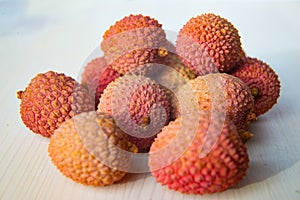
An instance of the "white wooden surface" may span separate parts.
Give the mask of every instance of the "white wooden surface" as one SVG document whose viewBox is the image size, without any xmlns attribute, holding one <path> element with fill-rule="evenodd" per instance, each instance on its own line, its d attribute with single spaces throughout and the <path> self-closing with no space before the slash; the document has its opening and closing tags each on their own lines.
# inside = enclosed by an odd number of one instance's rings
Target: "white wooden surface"
<svg viewBox="0 0 300 200">
<path fill-rule="evenodd" d="M 299 88 L 300 80 L 299 76 L 300 72 L 300 25 L 298 21 L 300 17 L 300 3 L 296 1 L 263 1 L 238 1 L 222 1 L 218 3 L 210 3 L 209 1 L 179 0 L 168 1 L 138 0 L 102 1 L 80 1 L 68 0 L 64 1 L 54 0 L 50 1 L 26 0 L 0 0 L 0 89 L 0 199 L 104 199 L 114 200 L 129 199 L 251 199 L 300 199 L 300 95 Z M 251 130 L 256 136 L 247 144 L 251 160 L 250 167 L 246 178 L 236 187 L 220 194 L 202 196 L 184 195 L 161 186 L 148 174 L 130 174 L 121 182 L 112 186 L 100 188 L 89 187 L 75 183 L 61 175 L 52 164 L 47 154 L 48 140 L 32 133 L 22 124 L 19 114 L 19 101 L 16 97 L 16 91 L 23 89 L 34 75 L 51 69 L 77 77 L 87 56 L 97 47 L 106 28 L 115 21 L 131 13 L 143 13 L 156 18 L 162 23 L 165 29 L 178 31 L 189 18 L 205 12 L 213 12 L 228 18 L 240 31 L 244 48 L 248 55 L 260 58 L 268 63 L 276 70 L 280 77 L 282 85 L 281 96 L 277 105 L 268 113 L 262 116 L 256 123 L 251 126 Z"/>
</svg>

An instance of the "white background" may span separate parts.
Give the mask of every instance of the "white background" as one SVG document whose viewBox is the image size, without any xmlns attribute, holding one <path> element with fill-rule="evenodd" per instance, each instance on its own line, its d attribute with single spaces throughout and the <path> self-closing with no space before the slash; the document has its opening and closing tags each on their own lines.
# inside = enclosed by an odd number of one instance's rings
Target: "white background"
<svg viewBox="0 0 300 200">
<path fill-rule="evenodd" d="M 0 111 L 0 199 L 135 199 L 300 199 L 300 130 L 299 126 L 300 118 L 299 94 L 300 72 L 300 24 L 298 20 L 300 16 L 300 1 L 228 1 L 180 0 L 167 1 L 147 0 L 88 1 L 66 0 L 62 1 L 54 0 L 39 1 L 35 0 L 0 0 Z M 23 125 L 19 115 L 19 101 L 16 97 L 16 90 L 25 89 L 31 78 L 38 73 L 50 70 L 58 71 L 77 78 L 85 60 L 92 51 L 99 46 L 104 31 L 116 21 L 131 13 L 149 15 L 157 19 L 165 29 L 178 32 L 184 24 L 190 18 L 206 12 L 212 12 L 228 19 L 239 29 L 244 49 L 249 56 L 256 57 L 263 60 L 272 66 L 279 75 L 282 86 L 281 96 L 277 105 L 249 128 L 256 136 L 247 144 L 249 151 L 251 162 L 247 177 L 236 187 L 220 194 L 203 196 L 183 195 L 161 186 L 148 174 L 130 174 L 120 183 L 109 187 L 97 188 L 85 186 L 75 183 L 61 175 L 52 164 L 47 154 L 48 139 L 32 133 Z"/>
</svg>

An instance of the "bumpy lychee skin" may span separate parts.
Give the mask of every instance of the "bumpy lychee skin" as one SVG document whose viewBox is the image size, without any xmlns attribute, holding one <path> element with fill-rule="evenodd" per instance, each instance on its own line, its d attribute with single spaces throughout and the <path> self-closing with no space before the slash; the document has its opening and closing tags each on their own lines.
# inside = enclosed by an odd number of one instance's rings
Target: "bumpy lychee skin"
<svg viewBox="0 0 300 200">
<path fill-rule="evenodd" d="M 93 102 L 89 95 L 88 90 L 77 83 L 73 78 L 61 73 L 57 73 L 49 70 L 48 72 L 39 74 L 32 79 L 25 90 L 17 92 L 17 97 L 21 99 L 20 110 L 21 118 L 26 126 L 35 133 L 40 134 L 46 137 L 50 137 L 59 126 L 63 122 L 78 113 L 94 110 Z"/>
<path fill-rule="evenodd" d="M 154 137 L 169 120 L 170 114 L 170 107 L 167 95 L 163 89 L 159 85 L 147 78 L 140 76 L 127 76 L 127 75 L 117 79 L 108 85 L 101 96 L 99 105 L 98 106 L 98 111 L 110 114 L 120 123 L 123 123 L 123 127 L 119 126 L 129 135 L 131 142 L 138 146 L 139 149 L 144 149 L 149 147 L 153 141 Z M 147 133 L 145 133 L 141 130 L 135 130 L 139 128 L 144 129 L 142 127 L 149 128 Z M 131 135 L 135 131 L 135 136 Z M 163 108 L 162 112 L 160 108 Z M 151 132 L 156 131 L 158 132 Z"/>
<path fill-rule="evenodd" d="M 208 113 L 201 113 L 197 123 L 193 123 L 189 120 L 184 120 L 178 119 L 172 122 L 161 131 L 150 148 L 149 164 L 152 174 L 161 185 L 167 185 L 170 189 L 178 191 L 182 193 L 197 194 L 203 194 L 221 192 L 237 184 L 245 175 L 249 165 L 249 159 L 247 149 L 238 136 L 237 130 L 230 120 L 224 119 L 219 115 L 212 116 Z M 184 150 L 181 155 L 175 150 L 182 148 L 181 141 L 189 141 L 188 137 L 192 138 L 188 148 Z M 197 127 L 194 133 L 189 132 L 191 127 Z M 165 160 L 173 161 L 167 164 Z M 204 148 L 207 152 L 203 154 Z"/>
<path fill-rule="evenodd" d="M 168 98 L 170 105 L 170 121 L 172 121 L 178 118 L 179 116 L 180 118 L 180 109 L 181 109 L 180 107 L 179 100 L 178 100 L 176 95 L 177 95 L 176 91 L 173 91 L 165 87 L 162 87 L 164 90 Z"/>
<path fill-rule="evenodd" d="M 98 80 L 97 87 L 95 93 L 95 105 L 98 106 L 99 102 L 99 100 L 105 89 L 108 85 L 110 83 L 116 79 L 117 78 L 121 75 L 114 70 L 113 70 L 111 66 L 108 66 Z"/>
<path fill-rule="evenodd" d="M 84 68 L 84 70 L 81 76 L 82 77 L 81 81 L 82 85 L 84 85 L 88 87 L 90 91 L 95 91 L 99 78 L 103 73 L 107 66 L 106 59 L 105 61 L 104 57 L 99 57 L 95 58 L 89 62 L 88 63 Z"/>
<path fill-rule="evenodd" d="M 88 112 L 77 115 L 73 118 L 65 121 L 55 132 L 52 136 L 48 148 L 49 155 L 53 163 L 63 175 L 81 184 L 96 186 L 103 186 L 110 185 L 120 180 L 126 174 L 125 170 L 129 168 L 131 163 L 130 156 L 122 151 L 120 150 L 124 150 L 127 152 L 137 152 L 137 147 L 136 147 L 126 140 L 126 134 L 121 131 L 116 125 L 112 117 L 106 114 L 93 112 Z"/>
<path fill-rule="evenodd" d="M 197 75 L 182 63 L 179 57 L 176 53 L 168 52 L 168 53 L 165 57 L 165 59 L 160 62 L 157 63 L 159 63 L 173 69 L 177 71 L 178 75 L 179 75 L 183 76 L 186 80 L 190 80 L 196 78 L 197 76 Z M 163 78 L 169 76 L 169 74 L 172 76 L 172 74 L 168 72 L 171 71 L 167 69 L 163 69 L 157 72 L 157 76 L 159 76 Z M 175 77 L 174 77 L 170 77 L 169 79 L 175 81 L 179 79 Z"/>
<path fill-rule="evenodd" d="M 227 20 L 217 15 L 208 13 L 210 14 L 204 14 L 190 19 L 182 28 L 179 33 L 176 44 L 176 50 L 185 65 L 187 66 L 197 74 L 202 75 L 213 72 L 229 72 L 235 64 L 242 58 L 246 56 L 245 55 L 241 45 L 240 37 L 237 29 Z"/>
<path fill-rule="evenodd" d="M 179 103 L 175 93 L 179 90 L 179 88 L 185 84 L 189 80 L 196 78 L 197 75 L 184 65 L 176 53 L 176 49 L 172 42 L 167 41 L 166 45 L 160 49 L 159 53 L 164 57 L 156 63 L 160 64 L 152 67 L 150 71 L 154 71 L 145 75 L 151 74 L 148 76 L 157 83 L 163 86 L 167 95 L 169 99 L 170 105 L 170 120 L 174 120 L 179 117 L 180 113 Z"/>
<path fill-rule="evenodd" d="M 178 92 L 180 88 L 186 84 L 188 80 L 191 80 L 189 78 L 192 73 L 185 73 L 187 72 L 185 69 L 181 68 L 174 69 L 173 67 L 177 67 L 175 65 L 172 67 L 166 66 L 168 65 L 164 65 L 160 67 L 157 67 L 157 69 L 160 68 L 157 73 L 152 76 L 151 77 L 152 80 L 161 85 L 167 95 L 169 99 L 171 111 L 170 109 L 170 120 L 173 120 L 180 116 L 180 112 L 179 103 L 177 98 L 176 96 L 176 92 Z"/>
<path fill-rule="evenodd" d="M 232 71 L 231 74 L 239 78 L 248 85 L 251 90 L 252 94 L 254 97 L 254 111 L 257 116 L 265 113 L 269 110 L 276 104 L 278 99 L 280 95 L 280 82 L 278 76 L 274 70 L 267 64 L 260 60 L 253 58 L 247 57 L 239 62 L 237 65 L 237 68 Z"/>
<path fill-rule="evenodd" d="M 166 36 L 164 31 L 161 27 L 162 25 L 158 23 L 158 21 L 148 16 L 138 15 L 130 15 L 118 21 L 113 25 L 104 33 L 103 37 L 103 41 L 101 43 L 101 48 L 104 52 L 104 56 L 108 63 L 112 65 L 113 69 L 117 71 L 118 73 L 123 74 L 141 65 L 148 63 L 155 63 L 156 61 L 161 59 L 161 57 L 158 53 L 158 51 L 161 46 L 165 46 L 166 40 Z"/>
<path fill-rule="evenodd" d="M 85 68 L 82 74 L 82 79 L 81 83 L 86 86 L 89 90 L 91 94 L 91 95 L 95 97 L 95 105 L 96 109 L 99 103 L 99 99 L 101 96 L 104 90 L 110 82 L 111 82 L 120 76 L 121 75 L 114 70 L 113 70 L 111 66 L 107 64 L 104 58 L 105 57 L 98 57 L 89 62 L 85 67 Z"/>
<path fill-rule="evenodd" d="M 195 96 L 198 101 L 199 109 L 203 111 L 209 111 L 213 110 L 221 112 L 225 112 L 227 116 L 231 118 L 238 129 L 246 129 L 250 122 L 249 118 L 252 114 L 254 104 L 254 100 L 250 90 L 244 82 L 237 78 L 233 76 L 223 73 L 217 73 L 215 74 L 209 74 L 202 76 L 200 76 L 193 80 L 190 80 L 187 85 L 183 87 L 181 91 L 181 95 L 185 95 L 186 91 L 192 90 Z"/>
<path fill-rule="evenodd" d="M 167 95 L 169 99 L 171 109 L 170 116 L 170 120 L 174 120 L 178 117 L 180 112 L 179 103 L 175 94 L 179 89 L 181 87 L 185 84 L 186 84 L 188 80 L 194 79 L 197 76 L 192 71 L 183 64 L 177 54 L 173 53 L 168 50 L 167 55 L 163 58 L 165 59 L 158 63 L 161 65 L 157 66 L 153 67 L 153 68 L 155 72 L 150 75 L 149 77 L 157 83 L 163 86 Z"/>
</svg>

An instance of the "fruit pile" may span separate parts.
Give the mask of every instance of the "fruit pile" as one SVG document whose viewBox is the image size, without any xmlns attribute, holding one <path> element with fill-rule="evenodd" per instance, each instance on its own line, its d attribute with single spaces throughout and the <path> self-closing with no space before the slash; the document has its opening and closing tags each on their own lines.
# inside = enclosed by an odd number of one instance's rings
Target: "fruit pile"
<svg viewBox="0 0 300 200">
<path fill-rule="evenodd" d="M 79 183 L 96 186 L 110 185 L 119 181 L 138 164 L 133 158 L 136 154 L 147 154 L 147 166 L 158 182 L 174 190 L 184 193 L 201 194 L 221 192 L 235 185 L 244 177 L 249 166 L 249 158 L 245 143 L 256 135 L 248 131 L 249 125 L 273 107 L 277 102 L 280 92 L 280 83 L 277 75 L 269 65 L 255 58 L 248 57 L 242 48 L 238 30 L 227 20 L 215 14 L 202 14 L 189 20 L 178 33 L 175 45 L 166 38 L 166 34 L 159 22 L 149 16 L 137 15 L 130 15 L 118 21 L 104 33 L 100 46 L 104 56 L 92 59 L 84 68 L 81 83 L 64 74 L 51 71 L 39 74 L 32 79 L 25 90 L 16 93 L 21 102 L 20 112 L 23 123 L 32 131 L 45 137 L 50 137 L 48 152 L 53 163 L 61 173 Z"/>
</svg>

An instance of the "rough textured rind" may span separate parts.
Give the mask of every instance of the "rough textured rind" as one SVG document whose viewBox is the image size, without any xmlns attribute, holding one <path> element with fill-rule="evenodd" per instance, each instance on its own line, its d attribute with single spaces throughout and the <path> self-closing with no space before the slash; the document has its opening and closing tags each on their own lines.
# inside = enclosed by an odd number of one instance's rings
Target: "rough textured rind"
<svg viewBox="0 0 300 200">
<path fill-rule="evenodd" d="M 50 137 L 63 121 L 72 117 L 78 113 L 94 110 L 93 102 L 89 95 L 88 90 L 80 85 L 72 78 L 61 73 L 49 71 L 49 72 L 39 74 L 31 80 L 25 91 L 19 91 L 17 97 L 21 99 L 20 110 L 21 118 L 26 126 L 35 133 L 40 134 L 46 137 Z"/>
<path fill-rule="evenodd" d="M 119 169 L 125 169 L 129 167 L 131 162 L 129 156 L 127 156 L 118 150 L 118 148 L 132 152 L 137 152 L 137 148 L 126 140 L 126 134 L 121 131 L 116 125 L 113 119 L 109 115 L 101 113 L 89 112 L 77 115 L 73 118 L 65 121 L 55 132 L 51 138 L 48 148 L 49 155 L 53 163 L 63 175 L 81 184 L 96 186 L 101 186 L 110 185 L 120 180 L 127 173 Z M 107 165 L 108 162 L 111 166 Z"/>
<path fill-rule="evenodd" d="M 95 96 L 95 103 L 96 107 L 98 106 L 99 102 L 99 100 L 104 91 L 108 84 L 115 80 L 117 78 L 121 75 L 114 70 L 113 70 L 111 66 L 108 66 L 105 70 L 101 76 L 98 80 L 97 89 L 96 87 Z"/>
<path fill-rule="evenodd" d="M 170 121 L 172 121 L 178 118 L 179 116 L 180 118 L 180 105 L 176 95 L 177 95 L 177 92 L 175 91 L 173 91 L 165 87 L 162 87 L 164 90 L 168 98 L 170 105 Z"/>
<path fill-rule="evenodd" d="M 167 185 L 169 189 L 175 190 L 182 193 L 197 194 L 203 194 L 221 192 L 235 185 L 244 177 L 249 166 L 249 159 L 246 147 L 239 138 L 236 127 L 226 118 L 223 124 L 222 117 L 215 117 L 211 120 L 209 113 L 202 113 L 200 116 L 199 124 L 192 123 L 188 121 L 183 122 L 182 120 L 178 119 L 172 122 L 160 132 L 151 147 L 150 151 L 149 164 L 152 174 L 161 185 Z M 180 134 L 180 129 L 184 126 L 186 131 L 189 127 L 199 125 L 191 144 L 178 159 L 174 160 L 171 164 L 157 168 L 161 162 L 177 155 L 173 155 L 173 150 L 180 148 L 176 146 L 176 143 L 170 143 Z M 214 144 L 211 150 L 204 157 L 200 157 L 201 153 L 201 147 L 205 146 L 205 142 Z M 210 126 L 212 135 L 205 141 L 205 136 Z M 174 145 L 172 148 L 168 147 L 171 151 L 161 151 L 168 145 Z M 194 133 L 187 133 L 183 132 L 180 140 L 184 140 L 184 136 Z M 219 135 L 217 131 L 221 125 L 222 129 Z"/>
<path fill-rule="evenodd" d="M 180 88 L 186 84 L 189 79 L 187 73 L 186 75 L 184 69 L 180 72 L 179 72 L 175 69 L 172 67 L 166 66 L 162 66 L 157 73 L 153 76 L 151 76 L 151 79 L 155 81 L 157 83 L 161 85 L 167 95 L 169 99 L 171 111 L 170 109 L 170 120 L 173 120 L 180 116 L 180 112 L 179 103 L 177 98 L 176 95 Z"/>
<path fill-rule="evenodd" d="M 107 113 L 113 116 L 118 121 L 124 122 L 124 124 L 129 126 L 129 131 L 134 131 L 131 128 L 132 123 L 143 127 L 147 127 L 151 123 L 164 124 L 168 123 L 170 115 L 170 110 L 168 98 L 163 89 L 157 84 L 152 81 L 148 78 L 132 75 L 134 76 L 124 76 L 117 79 L 114 82 L 110 83 L 104 91 L 100 99 L 100 102 L 98 106 L 98 111 Z M 150 146 L 157 132 L 152 134 L 153 136 L 146 138 L 140 138 L 129 136 L 131 141 L 141 149 L 146 148 Z M 165 115 L 156 114 L 150 117 L 150 110 L 158 108 L 156 107 L 161 105 L 165 112 Z"/>
<path fill-rule="evenodd" d="M 204 14 L 190 19 L 182 28 L 179 33 L 176 44 L 176 51 L 181 58 L 184 64 L 197 74 L 202 75 L 213 72 L 229 72 L 235 64 L 242 58 L 246 56 L 241 46 L 240 37 L 236 28 L 227 20 L 217 15 L 209 13 L 210 14 Z"/>
<path fill-rule="evenodd" d="M 92 60 L 86 65 L 82 74 L 82 78 L 81 83 L 88 88 L 91 94 L 95 99 L 95 107 L 96 109 L 99 103 L 99 99 L 101 96 L 104 90 L 110 82 L 121 76 L 120 75 L 119 73 L 112 69 L 110 65 L 108 65 L 103 57 L 99 57 Z"/>
<path fill-rule="evenodd" d="M 106 59 L 105 61 L 104 57 L 98 57 L 96 58 L 95 58 L 89 62 L 88 63 L 84 68 L 84 70 L 81 76 L 82 77 L 81 84 L 87 86 L 91 91 L 95 91 L 96 89 L 99 78 L 104 71 L 107 66 Z"/>
<path fill-rule="evenodd" d="M 118 73 L 123 74 L 141 65 L 148 63 L 154 63 L 162 58 L 158 53 L 158 51 L 161 46 L 165 46 L 166 40 L 165 32 L 163 30 L 157 20 L 153 19 L 148 16 L 138 15 L 130 15 L 118 21 L 107 30 L 103 36 L 103 40 L 101 43 L 101 48 L 104 52 L 104 56 L 107 61 Z"/>
<path fill-rule="evenodd" d="M 128 31 L 131 30 L 141 29 L 147 27 L 157 27 L 161 28 L 162 26 L 158 21 L 148 16 L 144 16 L 140 14 L 135 15 L 131 14 L 130 15 L 125 17 L 122 19 L 118 21 L 113 25 L 104 33 L 103 38 L 105 40 L 110 38 L 122 32 Z"/>
<path fill-rule="evenodd" d="M 151 73 L 149 77 L 157 83 L 163 86 L 167 95 L 169 99 L 171 111 L 170 112 L 170 120 L 175 120 L 180 114 L 179 102 L 178 101 L 175 93 L 178 92 L 179 88 L 185 84 L 189 80 L 193 79 L 198 76 L 182 63 L 179 57 L 175 52 L 175 47 L 172 43 L 168 41 L 165 49 L 166 49 L 167 53 L 164 58 L 158 62 L 161 66 L 152 67 L 152 71 L 156 71 L 153 73 Z"/>
<path fill-rule="evenodd" d="M 274 70 L 267 64 L 260 60 L 253 58 L 247 57 L 239 62 L 237 65 L 237 68 L 232 71 L 231 74 L 239 78 L 246 83 L 251 90 L 254 97 L 254 111 L 257 116 L 265 113 L 269 110 L 276 104 L 278 99 L 280 95 L 280 82 L 278 76 Z"/>
<path fill-rule="evenodd" d="M 168 52 L 168 53 L 162 61 L 158 62 L 159 63 L 166 66 L 167 67 L 169 67 L 177 71 L 179 76 L 180 75 L 183 76 L 186 80 L 190 80 L 193 79 L 197 77 L 197 75 L 182 63 L 179 57 L 176 53 Z M 157 76 L 159 76 L 163 77 L 168 76 L 168 74 L 170 70 L 163 70 L 165 69 L 158 71 Z M 175 81 L 179 78 L 173 78 L 171 77 L 173 81 Z"/>
<path fill-rule="evenodd" d="M 104 90 L 110 82 L 111 82 L 120 76 L 121 75 L 114 70 L 113 70 L 110 65 L 108 65 L 103 57 L 98 57 L 89 62 L 85 67 L 85 68 L 82 74 L 82 79 L 81 83 L 88 88 L 90 92 L 92 97 L 94 97 L 95 101 L 95 105 L 96 109 L 99 103 L 99 99 L 101 96 Z"/>
<path fill-rule="evenodd" d="M 183 95 L 187 91 L 191 89 L 198 100 L 199 109 L 204 111 L 208 111 L 215 110 L 222 112 L 226 112 L 226 115 L 231 118 L 238 129 L 246 129 L 250 122 L 248 120 L 248 116 L 252 114 L 254 104 L 254 100 L 250 90 L 246 84 L 239 79 L 233 76 L 223 73 L 218 73 L 214 74 L 208 74 L 204 76 L 200 76 L 193 80 L 190 80 L 187 85 L 183 87 L 180 94 Z"/>
</svg>

